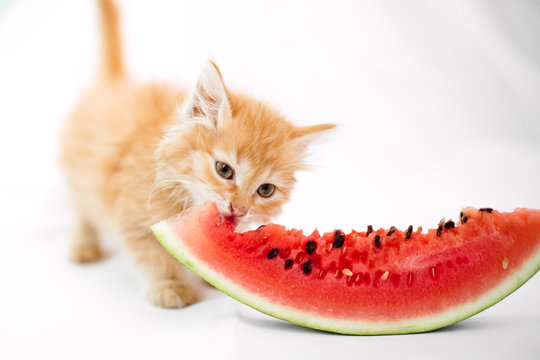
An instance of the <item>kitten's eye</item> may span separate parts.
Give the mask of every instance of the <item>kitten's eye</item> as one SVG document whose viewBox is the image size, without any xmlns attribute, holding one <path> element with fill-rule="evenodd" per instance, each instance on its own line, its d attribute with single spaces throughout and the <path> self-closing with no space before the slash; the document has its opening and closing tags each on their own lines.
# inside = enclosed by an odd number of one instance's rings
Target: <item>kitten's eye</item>
<svg viewBox="0 0 540 360">
<path fill-rule="evenodd" d="M 260 185 L 257 191 L 258 194 L 263 197 L 267 198 L 273 195 L 275 191 L 275 186 L 272 184 L 265 183 L 265 184 Z"/>
<path fill-rule="evenodd" d="M 216 170 L 220 176 L 221 176 L 226 179 L 232 179 L 234 175 L 234 172 L 232 168 L 228 165 L 222 162 L 217 161 L 216 164 Z"/>
</svg>

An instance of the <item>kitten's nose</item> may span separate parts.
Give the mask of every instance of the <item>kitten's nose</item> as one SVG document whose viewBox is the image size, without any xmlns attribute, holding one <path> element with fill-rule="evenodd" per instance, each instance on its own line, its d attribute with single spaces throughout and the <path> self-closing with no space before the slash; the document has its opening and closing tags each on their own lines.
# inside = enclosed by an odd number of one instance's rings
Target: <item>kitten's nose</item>
<svg viewBox="0 0 540 360">
<path fill-rule="evenodd" d="M 246 215 L 247 211 L 247 207 L 246 206 L 238 205 L 234 205 L 231 202 L 229 206 L 231 215 L 235 217 L 240 217 Z"/>
</svg>

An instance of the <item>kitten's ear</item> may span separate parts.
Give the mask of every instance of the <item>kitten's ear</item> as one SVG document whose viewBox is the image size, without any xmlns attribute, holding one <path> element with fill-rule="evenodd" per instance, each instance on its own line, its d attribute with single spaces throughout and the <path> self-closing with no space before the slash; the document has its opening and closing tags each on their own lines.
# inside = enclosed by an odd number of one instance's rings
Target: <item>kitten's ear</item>
<svg viewBox="0 0 540 360">
<path fill-rule="evenodd" d="M 326 132 L 335 128 L 337 126 L 334 124 L 319 124 L 317 125 L 305 126 L 299 127 L 295 127 L 291 134 L 291 138 L 302 151 L 312 142 L 319 136 Z"/>
<path fill-rule="evenodd" d="M 227 96 L 227 92 L 220 72 L 217 66 L 213 61 L 209 61 L 204 68 L 201 73 L 195 88 L 183 107 L 183 114 L 188 118 L 209 126 L 217 127 L 219 120 L 231 116 L 231 108 Z"/>
</svg>

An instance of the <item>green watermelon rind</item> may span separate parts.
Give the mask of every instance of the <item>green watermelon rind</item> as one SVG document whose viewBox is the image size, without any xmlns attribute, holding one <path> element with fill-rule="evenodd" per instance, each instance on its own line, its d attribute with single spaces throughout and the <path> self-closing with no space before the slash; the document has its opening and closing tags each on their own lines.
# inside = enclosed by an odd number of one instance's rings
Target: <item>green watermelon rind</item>
<svg viewBox="0 0 540 360">
<path fill-rule="evenodd" d="M 288 321 L 302 326 L 331 332 L 354 335 L 369 335 L 400 334 L 425 332 L 448 326 L 468 318 L 490 307 L 503 299 L 517 289 L 540 270 L 540 249 L 537 250 L 531 258 L 499 285 L 475 300 L 471 302 L 452 308 L 442 313 L 392 322 L 385 321 L 377 322 L 368 322 L 354 321 L 325 317 L 273 303 L 268 300 L 248 291 L 240 285 L 230 280 L 226 276 L 215 271 L 207 264 L 200 261 L 194 255 L 190 253 L 186 246 L 182 246 L 183 241 L 179 238 L 171 225 L 166 221 L 161 221 L 151 227 L 153 234 L 165 249 L 180 262 L 196 274 L 221 291 L 240 302 L 268 315 Z"/>
</svg>

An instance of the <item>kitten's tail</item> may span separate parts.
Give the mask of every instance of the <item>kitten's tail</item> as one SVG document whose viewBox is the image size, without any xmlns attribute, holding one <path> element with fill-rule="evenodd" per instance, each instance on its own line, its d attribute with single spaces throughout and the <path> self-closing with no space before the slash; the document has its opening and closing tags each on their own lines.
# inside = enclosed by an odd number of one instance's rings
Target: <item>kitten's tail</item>
<svg viewBox="0 0 540 360">
<path fill-rule="evenodd" d="M 122 45 L 120 37 L 119 27 L 118 10 L 114 0 L 98 0 L 101 26 L 102 48 L 102 76 L 108 79 L 117 79 L 124 76 L 124 65 L 122 55 Z"/>
</svg>

